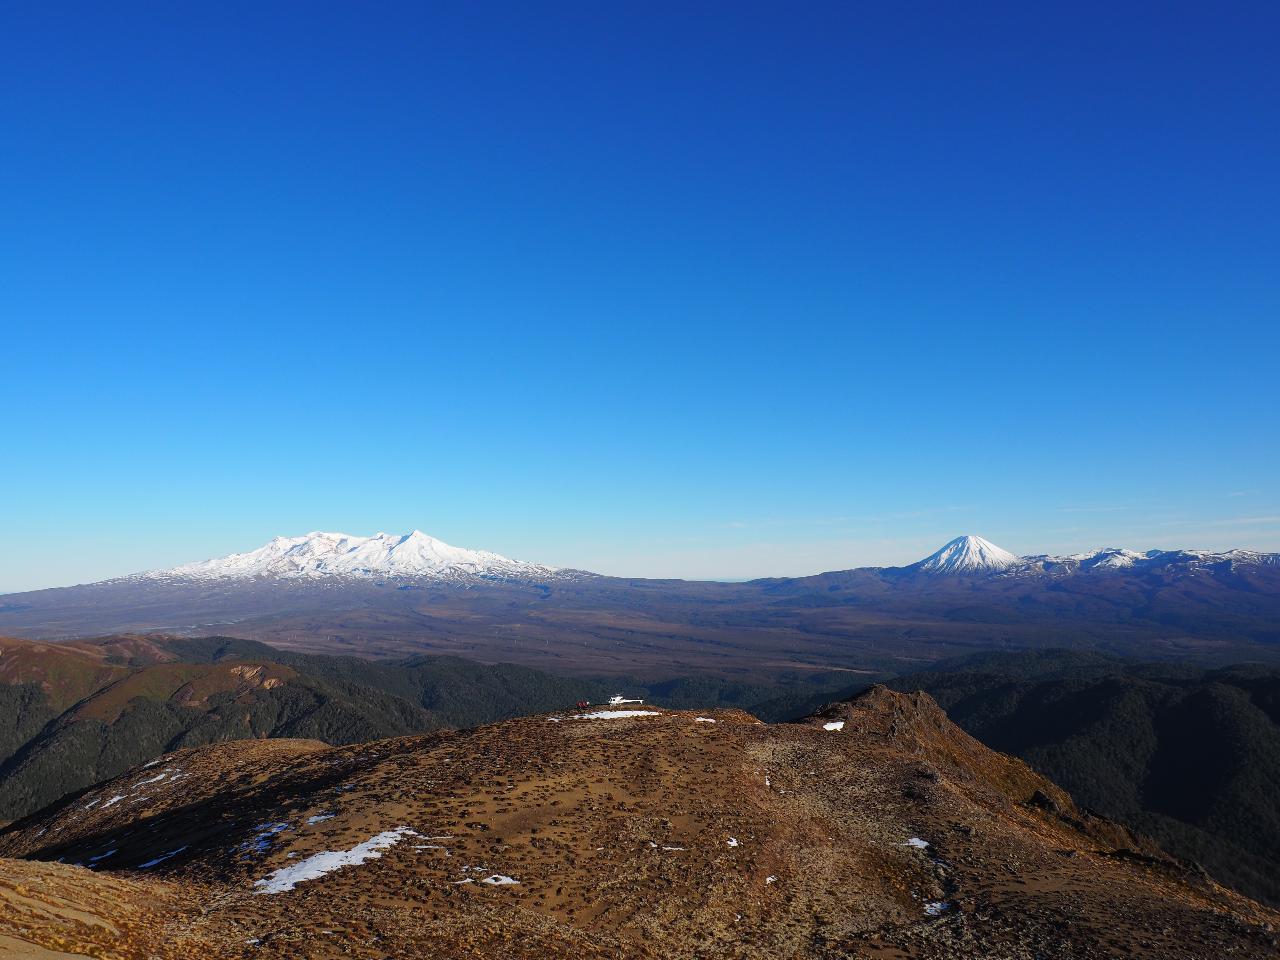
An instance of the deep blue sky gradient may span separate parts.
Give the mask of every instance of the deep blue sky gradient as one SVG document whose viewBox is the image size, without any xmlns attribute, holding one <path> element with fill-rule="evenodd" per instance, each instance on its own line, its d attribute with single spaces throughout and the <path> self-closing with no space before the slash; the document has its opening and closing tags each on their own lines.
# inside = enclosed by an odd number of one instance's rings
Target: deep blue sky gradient
<svg viewBox="0 0 1280 960">
<path fill-rule="evenodd" d="M 26 4 L 0 14 L 0 591 L 76 582 L 253 547 L 278 533 L 422 529 L 447 540 L 537 560 L 625 574 L 742 577 L 914 560 L 957 533 L 976 532 L 1020 553 L 1104 546 L 1280 547 L 1280 76 L 1276 4 L 734 4 Z"/>
</svg>

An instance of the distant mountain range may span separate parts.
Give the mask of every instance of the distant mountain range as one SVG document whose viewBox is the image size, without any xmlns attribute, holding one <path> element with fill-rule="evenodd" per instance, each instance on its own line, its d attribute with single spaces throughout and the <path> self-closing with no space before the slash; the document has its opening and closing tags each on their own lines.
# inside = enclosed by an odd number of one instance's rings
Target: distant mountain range
<svg viewBox="0 0 1280 960">
<path fill-rule="evenodd" d="M 1239 550 L 1213 553 L 1187 550 L 1136 552 L 1113 547 L 1079 555 L 1018 557 L 979 537 L 959 537 L 917 564 L 732 583 L 620 578 L 562 569 L 451 546 L 418 532 L 362 538 L 328 532 L 275 540 L 251 552 L 91 584 L 0 596 L 0 634 L 48 639 L 152 631 L 187 634 L 232 633 L 294 650 L 395 658 L 424 653 L 448 653 L 486 662 L 516 662 L 565 674 L 658 676 L 708 674 L 746 680 L 782 669 L 846 669 L 886 673 L 978 650 L 1059 647 L 1092 648 L 1134 656 L 1222 663 L 1253 659 L 1280 663 L 1280 555 Z"/>
<path fill-rule="evenodd" d="M 422 580 L 464 583 L 473 580 L 504 580 L 534 582 L 599 576 L 583 570 L 569 570 L 508 558 L 493 552 L 456 547 L 416 530 L 400 536 L 381 532 L 367 538 L 342 533 L 314 532 L 298 537 L 277 537 L 257 549 L 164 569 L 143 572 L 119 579 L 165 581 L 237 579 L 346 578 Z M 1181 550 L 1137 552 L 1113 546 L 1082 554 L 1018 556 L 979 536 L 965 535 L 951 541 L 925 559 L 903 568 L 859 568 L 920 573 L 980 576 L 998 573 L 1063 575 L 1176 565 L 1199 567 L 1210 564 L 1280 564 L 1280 554 L 1236 550 L 1219 552 Z"/>
<path fill-rule="evenodd" d="M 1122 548 L 1110 547 L 1091 552 L 1064 556 L 1038 555 L 1019 557 L 980 537 L 970 535 L 956 538 L 925 559 L 902 569 L 911 572 L 973 576 L 1000 574 L 1012 576 L 1067 576 L 1080 573 L 1109 573 L 1167 568 L 1181 568 L 1189 571 L 1218 566 L 1280 566 L 1280 554 L 1240 550 L 1217 552 L 1192 550 L 1150 551 L 1142 553 Z"/>
</svg>

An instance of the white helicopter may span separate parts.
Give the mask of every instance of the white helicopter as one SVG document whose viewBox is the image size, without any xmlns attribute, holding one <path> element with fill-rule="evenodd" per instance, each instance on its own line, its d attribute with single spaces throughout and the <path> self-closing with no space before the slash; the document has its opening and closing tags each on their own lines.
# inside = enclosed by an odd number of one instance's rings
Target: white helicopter
<svg viewBox="0 0 1280 960">
<path fill-rule="evenodd" d="M 627 704 L 644 704 L 644 699 L 627 699 L 621 694 L 616 694 L 607 701 L 607 706 L 617 706 Z"/>
</svg>

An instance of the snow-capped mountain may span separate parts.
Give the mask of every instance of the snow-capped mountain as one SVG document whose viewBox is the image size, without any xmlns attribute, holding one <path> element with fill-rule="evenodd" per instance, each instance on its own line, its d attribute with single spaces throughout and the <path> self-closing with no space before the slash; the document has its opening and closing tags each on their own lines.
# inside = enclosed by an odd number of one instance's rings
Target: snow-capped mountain
<svg viewBox="0 0 1280 960">
<path fill-rule="evenodd" d="M 559 576 L 559 569 L 512 559 L 490 552 L 456 547 L 416 530 L 404 535 L 380 533 L 369 537 L 316 531 L 299 537 L 277 537 L 255 550 L 136 575 L 151 580 L 205 580 L 262 578 L 383 577 L 452 580 L 483 578 L 543 580 Z"/>
<path fill-rule="evenodd" d="M 952 540 L 932 555 L 903 569 L 916 572 L 978 576 L 999 574 L 1005 576 L 1066 575 L 1092 572 L 1101 573 L 1138 572 L 1163 568 L 1193 571 L 1237 565 L 1280 566 L 1280 554 L 1238 550 L 1219 552 L 1192 550 L 1148 551 L 1144 553 L 1111 546 L 1090 552 L 1063 556 L 1040 555 L 1020 557 L 979 536 L 963 536 Z"/>
<path fill-rule="evenodd" d="M 1018 565 L 1021 561 L 1019 557 L 978 536 L 967 535 L 956 538 L 928 557 L 912 566 L 916 570 L 932 573 L 957 573 L 968 574 L 994 572 Z"/>
<path fill-rule="evenodd" d="M 1237 549 L 1219 552 L 1198 550 L 1152 550 L 1142 553 L 1120 548 L 1110 547 L 1091 552 L 1064 556 L 1025 556 L 1013 572 L 1057 574 L 1092 572 L 1119 572 L 1138 573 L 1159 569 L 1195 571 L 1253 566 L 1280 566 L 1280 554 Z"/>
<path fill-rule="evenodd" d="M 489 662 L 509 662 L 593 675 L 689 668 L 692 672 L 739 669 L 764 672 L 797 657 L 843 669 L 865 650 L 868 665 L 903 656 L 926 662 L 944 655 L 974 652 L 975 637 L 987 636 L 1003 647 L 1042 646 L 1050 635 L 1074 646 L 1100 645 L 1125 655 L 1148 656 L 1172 643 L 1244 660 L 1280 658 L 1280 555 L 1239 550 L 1216 553 L 1184 550 L 1135 551 L 1110 548 L 1069 556 L 1018 556 L 979 537 L 962 537 L 910 567 L 871 567 L 745 582 L 649 580 L 598 575 L 525 563 L 487 552 L 458 549 L 416 532 L 363 538 L 328 532 L 278 539 L 246 553 L 108 581 L 0 596 L 0 635 L 50 639 L 159 631 L 191 637 L 240 637 L 304 651 L 387 657 L 448 653 Z M 926 624 L 920 631 L 885 629 L 893 621 Z"/>
</svg>

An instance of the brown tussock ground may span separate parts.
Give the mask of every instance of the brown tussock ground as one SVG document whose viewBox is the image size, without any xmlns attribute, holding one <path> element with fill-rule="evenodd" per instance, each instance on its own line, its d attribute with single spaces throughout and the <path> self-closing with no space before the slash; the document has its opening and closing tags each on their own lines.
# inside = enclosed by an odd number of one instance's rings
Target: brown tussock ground
<svg viewBox="0 0 1280 960">
<path fill-rule="evenodd" d="M 957 729 L 928 697 L 875 688 L 852 703 L 834 705 L 802 724 L 766 725 L 739 711 L 653 711 L 657 716 L 579 720 L 578 711 L 515 720 L 477 729 L 334 748 L 303 741 L 248 741 L 179 752 L 9 827 L 0 838 L 0 862 L 0 935 L 47 950 L 101 957 L 759 958 L 914 957 L 918 958 L 1275 957 L 1277 914 L 1227 890 L 1122 828 L 1079 811 L 1066 794 L 1016 760 L 991 752 Z M 323 852 L 359 851 L 382 837 L 380 854 L 267 894 L 262 890 Z"/>
</svg>

